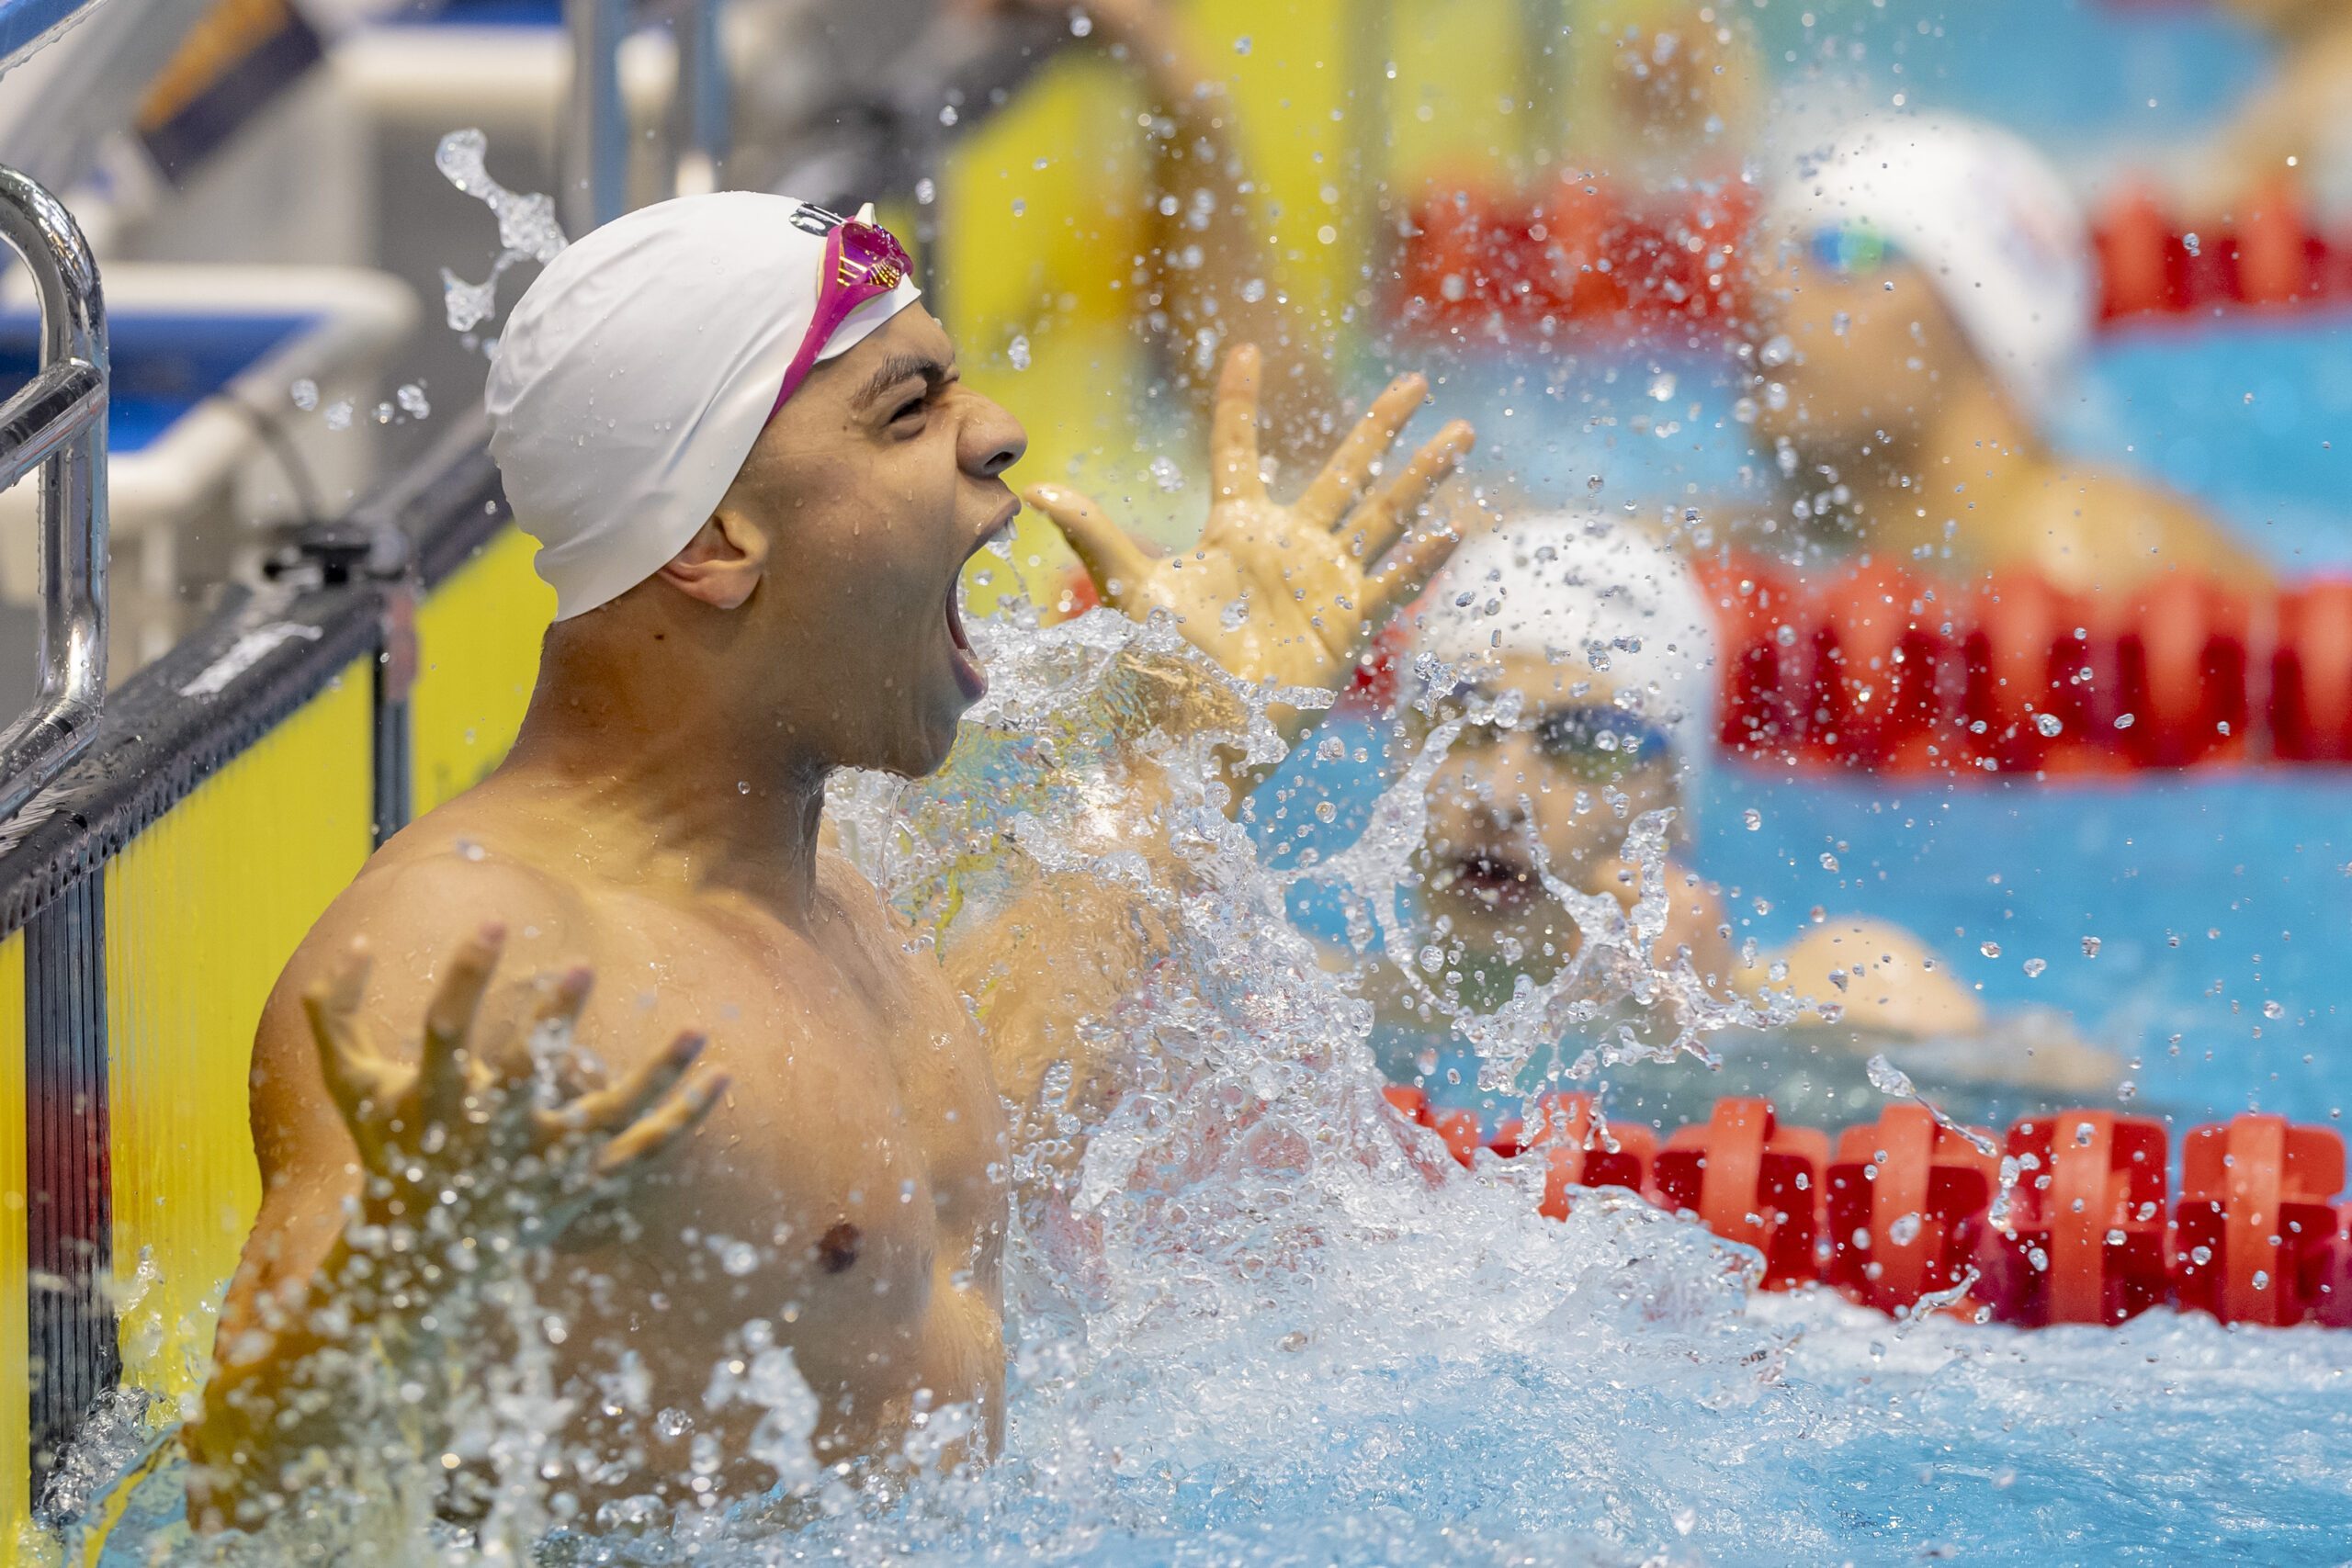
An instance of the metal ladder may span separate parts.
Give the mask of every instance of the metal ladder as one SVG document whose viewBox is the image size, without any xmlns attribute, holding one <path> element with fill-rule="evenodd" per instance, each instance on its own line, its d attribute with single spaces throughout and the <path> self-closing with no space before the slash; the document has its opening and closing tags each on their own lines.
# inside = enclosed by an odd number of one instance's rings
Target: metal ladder
<svg viewBox="0 0 2352 1568">
<path fill-rule="evenodd" d="M 98 272 L 85 240 L 69 211 L 42 186 L 15 169 L 0 166 L 0 234 L 22 259 L 36 287 L 40 325 L 39 368 L 33 379 L 0 406 L 0 490 L 40 469 L 40 675 L 34 704 L 0 733 L 0 819 L 13 813 L 72 761 L 96 734 L 106 685 L 107 515 L 106 480 L 108 382 L 107 338 Z"/>
</svg>

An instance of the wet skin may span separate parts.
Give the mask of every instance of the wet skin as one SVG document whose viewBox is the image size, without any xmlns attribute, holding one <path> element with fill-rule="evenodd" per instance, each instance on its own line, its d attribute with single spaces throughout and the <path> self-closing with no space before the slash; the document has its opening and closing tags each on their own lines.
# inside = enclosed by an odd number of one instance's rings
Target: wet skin
<svg viewBox="0 0 2352 1568">
<path fill-rule="evenodd" d="M 2164 572 L 2185 570 L 2246 584 L 2267 580 L 2267 571 L 2228 530 L 2181 497 L 2137 477 L 2052 452 L 2029 411 L 2016 407 L 1918 267 L 1897 254 L 1852 274 L 1813 259 L 1796 235 L 1762 253 L 1758 342 L 1785 336 L 1792 358 L 1758 370 L 1759 382 L 1780 384 L 1783 397 L 1759 385 L 1757 431 L 1768 446 L 1785 439 L 1800 461 L 1786 488 L 1853 531 L 1869 549 L 1925 569 L 1970 575 L 1994 570 L 2030 570 L 2065 590 L 2125 589 Z"/>
<path fill-rule="evenodd" d="M 1538 740 L 1538 721 L 1544 714 L 1611 705 L 1609 680 L 1580 665 L 1558 665 L 1521 653 L 1499 656 L 1485 690 L 1520 694 L 1521 716 L 1510 728 L 1468 725 L 1430 783 L 1428 830 L 1419 858 L 1421 915 L 1459 943 L 1464 1000 L 1486 1010 L 1501 1004 L 1521 975 L 1545 980 L 1576 952 L 1579 933 L 1566 911 L 1544 890 L 1534 867 L 1538 849 L 1558 879 L 1587 893 L 1612 897 L 1629 908 L 1642 891 L 1638 870 L 1621 856 L 1628 828 L 1645 812 L 1688 806 L 1669 758 L 1628 761 L 1605 751 L 1551 755 Z M 1871 920 L 1839 919 L 1811 927 L 1788 949 L 1747 961 L 1733 951 L 1720 890 L 1671 859 L 1658 870 L 1668 894 L 1668 921 L 1655 950 L 1661 964 L 1685 951 L 1697 973 L 1718 990 L 1753 993 L 1769 984 L 1774 960 L 1786 964 L 1783 983 L 1799 996 L 1838 1001 L 1848 1025 L 1899 1034 L 1968 1034 L 1984 1029 L 1984 1010 L 1913 935 Z M 1374 996 L 1393 1021 L 1402 1021 L 1414 996 L 1401 982 L 1378 986 Z M 1414 714 L 1407 740 L 1418 748 L 1430 722 Z"/>
<path fill-rule="evenodd" d="M 928 1410 L 959 1406 L 972 1426 L 944 1457 L 992 1449 L 1002 1421 L 1002 1251 L 1011 1154 L 1001 1089 L 1024 1099 L 1098 995 L 1128 984 L 1136 955 L 1102 936 L 1132 922 L 1048 898 L 1024 910 L 1013 936 L 941 961 L 819 837 L 824 779 L 841 765 L 920 774 L 939 766 L 983 681 L 953 604 L 958 570 L 1014 513 L 1002 473 L 1023 452 L 1021 426 L 955 378 L 952 344 L 923 310 L 911 307 L 812 377 L 772 423 L 702 533 L 653 580 L 549 633 L 533 705 L 512 753 L 491 777 L 388 843 L 304 941 L 267 1004 L 255 1048 L 252 1114 L 266 1196 L 225 1308 L 203 1415 L 190 1426 L 192 1518 L 205 1528 L 266 1516 L 304 1448 L 345 1454 L 374 1441 L 337 1397 L 304 1404 L 339 1336 L 313 1313 L 329 1305 L 373 1326 L 397 1374 L 433 1386 L 447 1338 L 506 1348 L 440 1297 L 447 1282 L 382 1252 L 357 1264 L 345 1214 L 392 1226 L 447 1205 L 467 1261 L 506 1255 L 530 1278 L 570 1416 L 560 1490 L 578 1497 L 745 1495 L 774 1477 L 749 1451 L 759 1409 L 705 1406 L 705 1390 L 758 1319 L 815 1393 L 819 1461 L 890 1461 Z M 1239 673 L 1304 685 L 1346 680 L 1363 640 L 1441 564 L 1453 536 L 1411 521 L 1469 438 L 1458 424 L 1372 482 L 1427 387 L 1400 377 L 1297 503 L 1274 503 L 1257 480 L 1255 353 L 1231 355 L 1216 415 L 1217 502 L 1194 551 L 1150 562 L 1083 496 L 1033 491 L 1121 607 L 1161 612 Z M 517 1114 L 532 1018 L 574 1019 L 577 1053 L 556 1063 L 560 1111 Z M 539 1140 L 593 1159 L 606 1177 L 587 1199 L 532 1184 Z M 1001 1002 L 985 1043 L 966 1008 L 983 973 Z M 519 1225 L 502 1203 L 509 1191 L 562 1220 Z M 719 1468 L 692 1474 L 694 1437 L 718 1438 Z M 422 1405 L 426 1454 L 439 1443 L 436 1398 Z M 390 1263 L 406 1269 L 401 1298 L 378 1288 Z"/>
<path fill-rule="evenodd" d="M 1017 506 L 1001 477 L 1025 441 L 1011 415 L 954 380 L 952 345 L 925 312 L 912 308 L 816 374 L 771 424 L 712 522 L 662 577 L 549 636 L 542 681 L 513 755 L 491 778 L 388 843 L 310 934 L 270 999 L 255 1046 L 253 1108 L 266 1201 L 222 1319 L 223 1393 L 237 1384 L 240 1340 L 263 1294 L 303 1291 L 343 1230 L 343 1204 L 360 1190 L 343 1122 L 323 1084 L 301 1001 L 362 935 L 378 955 L 368 1010 L 393 1030 L 424 1012 L 469 921 L 492 915 L 505 925 L 505 963 L 477 1032 L 492 1037 L 531 1006 L 533 977 L 585 964 L 598 977 L 576 1038 L 609 1077 L 637 1069 L 683 1030 L 709 1031 L 703 1068 L 730 1080 L 706 1124 L 631 1196 L 627 1224 L 575 1225 L 537 1290 L 540 1305 L 565 1319 L 555 1369 L 582 1406 L 569 1436 L 621 1468 L 580 1488 L 586 1495 L 688 1494 L 688 1434 L 664 1438 L 650 1417 L 678 1408 L 740 1457 L 758 1411 L 703 1409 L 713 1362 L 747 1318 L 769 1318 L 824 1405 L 816 1448 L 822 1460 L 873 1452 L 907 1429 L 919 1400 L 968 1404 L 992 1437 L 1002 1378 L 999 1267 L 1005 1207 L 1005 1119 L 978 1034 L 940 966 L 813 832 L 824 773 L 833 764 L 925 773 L 943 759 L 976 688 L 948 599 L 963 561 L 1008 525 Z M 628 1355 L 641 1363 L 650 1392 L 616 1415 L 592 1387 Z M 243 1435 L 216 1396 L 193 1446 L 217 1463 Z M 751 1243 L 756 1265 L 722 1267 L 717 1238 Z"/>
</svg>

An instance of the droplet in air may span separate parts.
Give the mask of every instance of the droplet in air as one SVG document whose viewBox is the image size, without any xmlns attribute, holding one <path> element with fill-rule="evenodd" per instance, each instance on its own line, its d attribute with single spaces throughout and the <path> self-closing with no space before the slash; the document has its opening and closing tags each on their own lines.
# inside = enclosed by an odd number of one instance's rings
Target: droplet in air
<svg viewBox="0 0 2352 1568">
<path fill-rule="evenodd" d="M 1172 493 L 1182 489 L 1185 482 L 1183 474 L 1179 465 L 1163 453 L 1153 457 L 1148 466 L 1148 471 L 1157 488 L 1164 493 Z"/>
<path fill-rule="evenodd" d="M 2053 738 L 2059 735 L 2063 728 L 2063 723 L 2057 716 L 2048 713 L 2043 713 L 2037 716 L 2034 722 L 2037 729 L 2043 737 Z"/>
<path fill-rule="evenodd" d="M 2026 960 L 2022 965 L 2023 971 L 2029 978 L 2038 978 L 2047 968 L 2046 960 L 2037 957 Z"/>
<path fill-rule="evenodd" d="M 1016 334 L 1007 346 L 1007 356 L 1012 367 L 1017 371 L 1025 371 L 1031 366 L 1031 353 L 1029 342 L 1024 335 Z"/>
<path fill-rule="evenodd" d="M 1988 959 L 1998 958 L 2001 954 L 2001 949 L 1997 942 L 1986 941 L 1980 944 L 1980 953 Z"/>
<path fill-rule="evenodd" d="M 296 407 L 306 412 L 316 410 L 319 402 L 319 389 L 316 382 L 309 378 L 301 378 L 293 382 L 289 388 L 290 398 Z"/>
<path fill-rule="evenodd" d="M 1751 807 L 1745 810 L 1743 814 L 1743 820 L 1747 831 L 1759 831 L 1762 820 L 1760 810 Z"/>
<path fill-rule="evenodd" d="M 412 382 L 402 384 L 397 389 L 395 396 L 400 408 L 412 418 L 421 420 L 428 417 L 431 412 L 430 403 L 421 384 Z"/>
<path fill-rule="evenodd" d="M 2102 939 L 2097 936 L 2086 936 L 2081 939 L 2081 952 L 2086 958 L 2096 958 L 2101 951 Z"/>
</svg>

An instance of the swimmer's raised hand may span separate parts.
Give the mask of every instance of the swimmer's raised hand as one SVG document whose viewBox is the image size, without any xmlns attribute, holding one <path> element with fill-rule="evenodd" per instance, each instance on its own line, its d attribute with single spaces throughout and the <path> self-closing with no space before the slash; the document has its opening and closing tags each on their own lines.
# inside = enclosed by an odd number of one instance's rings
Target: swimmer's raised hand
<svg viewBox="0 0 2352 1568">
<path fill-rule="evenodd" d="M 1329 690 L 1350 679 L 1363 644 L 1393 615 L 1411 601 L 1460 540 L 1449 519 L 1428 514 L 1430 493 L 1474 444 L 1470 425 L 1453 420 L 1400 467 L 1385 468 L 1390 449 L 1428 393 L 1426 379 L 1411 373 L 1391 382 L 1295 502 L 1278 503 L 1267 492 L 1258 451 L 1260 353 L 1246 344 L 1227 355 L 1218 389 L 1212 439 L 1216 495 L 1200 539 L 1193 549 L 1152 559 L 1090 499 L 1057 485 L 1032 486 L 1024 497 L 1062 531 L 1106 603 L 1137 618 L 1165 611 L 1188 638 L 1237 677 Z"/>
<path fill-rule="evenodd" d="M 504 944 L 503 929 L 487 925 L 459 947 L 426 1011 L 419 1061 L 410 1067 L 376 1049 L 361 1009 L 372 960 L 356 942 L 331 976 L 304 994 L 303 1005 L 329 1090 L 357 1146 L 364 1172 L 359 1220 L 364 1235 L 346 1238 L 355 1251 L 437 1254 L 443 1247 L 503 1236 L 531 1247 L 550 1243 L 591 1208 L 620 1200 L 629 1184 L 703 1119 L 727 1085 L 713 1070 L 687 1077 L 704 1040 L 686 1033 L 616 1086 L 590 1089 L 579 1086 L 569 1052 L 571 1034 L 590 992 L 590 972 L 578 967 L 546 984 L 526 1029 L 477 1027 L 481 1006 Z"/>
</svg>

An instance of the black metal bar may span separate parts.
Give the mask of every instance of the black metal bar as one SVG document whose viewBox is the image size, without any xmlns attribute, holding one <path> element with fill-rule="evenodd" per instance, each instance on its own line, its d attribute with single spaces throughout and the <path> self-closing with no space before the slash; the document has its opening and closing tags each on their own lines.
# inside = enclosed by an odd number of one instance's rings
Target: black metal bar
<svg viewBox="0 0 2352 1568">
<path fill-rule="evenodd" d="M 34 917 L 25 931 L 26 1016 L 28 1291 L 32 1487 L 36 1496 L 97 1398 L 119 1380 L 120 1361 L 111 1295 L 111 1191 L 105 1000 L 103 877 L 93 874 L 74 883 Z"/>
</svg>

